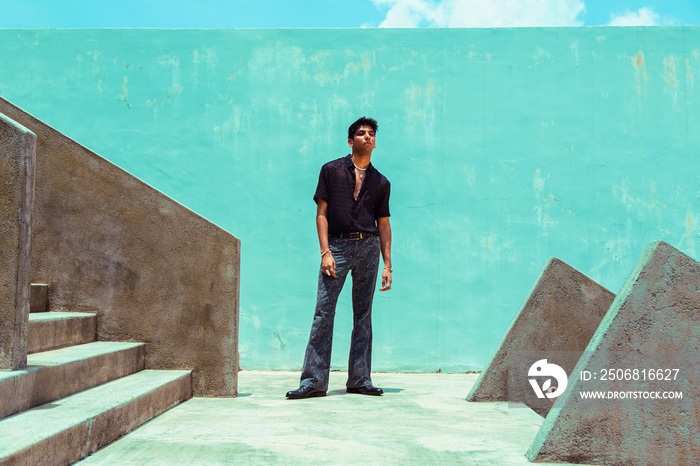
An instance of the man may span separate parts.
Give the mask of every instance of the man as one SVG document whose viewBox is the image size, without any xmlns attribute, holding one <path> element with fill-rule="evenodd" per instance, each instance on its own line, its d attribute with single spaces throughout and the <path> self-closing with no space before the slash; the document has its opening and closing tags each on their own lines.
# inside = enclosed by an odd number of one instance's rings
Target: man
<svg viewBox="0 0 700 466">
<path fill-rule="evenodd" d="M 321 266 L 318 283 L 317 303 L 301 376 L 300 388 L 286 393 L 287 398 L 296 399 L 325 396 L 328 388 L 333 330 L 336 302 L 349 272 L 352 276 L 353 327 L 348 369 L 347 392 L 368 395 L 383 395 L 383 389 L 373 386 L 371 379 L 371 357 L 372 341 L 371 310 L 378 272 L 380 251 L 384 262 L 381 291 L 390 290 L 392 281 L 391 256 L 391 234 L 389 204 L 390 182 L 369 163 L 375 146 L 377 121 L 363 117 L 351 125 L 348 131 L 348 143 L 352 151 L 350 155 L 327 163 L 322 167 L 314 199 L 317 204 L 316 222 L 321 253 Z"/>
</svg>

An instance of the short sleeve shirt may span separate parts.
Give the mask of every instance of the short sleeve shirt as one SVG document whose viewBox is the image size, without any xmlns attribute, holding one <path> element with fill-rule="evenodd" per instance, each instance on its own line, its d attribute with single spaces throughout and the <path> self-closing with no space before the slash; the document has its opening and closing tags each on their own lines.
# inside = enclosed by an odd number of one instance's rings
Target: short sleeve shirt
<svg viewBox="0 0 700 466">
<path fill-rule="evenodd" d="M 354 197 L 355 179 L 354 165 L 350 154 L 345 157 L 324 164 L 321 170 L 317 187 L 313 201 L 324 200 L 328 205 L 327 215 L 330 235 L 341 233 L 362 232 L 378 234 L 376 219 L 390 216 L 389 206 L 390 188 L 390 182 L 370 163 L 366 170 L 366 175 L 361 187 L 357 201 Z"/>
</svg>

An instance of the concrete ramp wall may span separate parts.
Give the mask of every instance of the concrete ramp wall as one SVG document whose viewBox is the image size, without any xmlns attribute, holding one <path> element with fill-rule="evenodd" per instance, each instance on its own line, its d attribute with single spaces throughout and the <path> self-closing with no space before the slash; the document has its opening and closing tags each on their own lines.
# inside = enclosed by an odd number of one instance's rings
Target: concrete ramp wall
<svg viewBox="0 0 700 466">
<path fill-rule="evenodd" d="M 546 416 L 551 406 L 548 400 L 539 400 L 533 394 L 529 385 L 516 382 L 527 380 L 530 364 L 529 359 L 535 353 L 544 352 L 551 357 L 556 353 L 558 357 L 556 363 L 568 373 L 574 368 L 582 351 L 586 348 L 613 300 L 614 294 L 577 270 L 557 258 L 551 258 L 544 267 L 533 288 L 514 318 L 491 358 L 467 397 L 468 401 L 508 401 L 524 403 L 540 414 Z"/>
<path fill-rule="evenodd" d="M 31 282 L 49 283 L 51 311 L 89 311 L 98 313 L 98 340 L 147 342 L 146 369 L 192 369 L 195 396 L 234 396 L 237 391 L 238 356 L 237 351 L 240 255 L 240 241 L 236 238 L 0 97 L 0 111 L 37 134 L 36 165 L 36 189 L 32 235 Z M 85 125 L 90 125 L 90 118 L 85 116 Z"/>
<path fill-rule="evenodd" d="M 666 243 L 652 242 L 644 251 L 617 296 L 557 259 L 549 260 L 469 395 L 468 401 L 509 401 L 525 404 L 546 418 L 525 456 L 533 462 L 576 463 L 616 465 L 639 464 L 648 465 L 671 464 L 687 465 L 700 463 L 700 395 L 700 263 Z"/>
<path fill-rule="evenodd" d="M 603 464 L 689 465 L 700 463 L 700 429 L 697 422 L 700 411 L 700 366 L 700 264 L 664 242 L 654 242 L 647 247 L 604 318 L 569 378 L 569 387 L 554 405 L 527 453 L 529 460 L 540 462 L 565 462 Z"/>
<path fill-rule="evenodd" d="M 26 128 L 0 114 L 0 268 L 0 347 L 0 370 L 15 370 L 26 364 L 29 303 L 29 271 L 31 244 L 30 238 L 34 192 L 35 160 L 36 136 Z"/>
</svg>

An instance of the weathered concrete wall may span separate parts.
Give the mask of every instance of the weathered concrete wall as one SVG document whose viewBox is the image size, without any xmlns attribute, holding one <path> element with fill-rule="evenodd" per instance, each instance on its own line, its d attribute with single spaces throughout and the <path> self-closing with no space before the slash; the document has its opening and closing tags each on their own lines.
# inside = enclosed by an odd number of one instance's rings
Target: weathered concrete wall
<svg viewBox="0 0 700 466">
<path fill-rule="evenodd" d="M 373 368 L 382 371 L 479 371 L 485 365 L 548 257 L 559 257 L 611 291 L 618 291 L 647 243 L 661 239 L 696 258 L 700 252 L 697 153 L 700 142 L 700 27 L 590 27 L 582 28 L 440 29 L 145 30 L 0 30 L 0 95 L 241 239 L 245 249 L 241 264 L 241 364 L 247 369 L 300 369 L 312 321 L 319 264 L 313 195 L 322 163 L 347 154 L 347 126 L 362 114 L 376 117 L 380 125 L 372 163 L 391 180 L 394 280 L 391 292 L 375 294 Z M 349 290 L 339 299 L 332 367 L 346 369 L 352 323 Z"/>
<path fill-rule="evenodd" d="M 532 355 L 541 352 L 550 357 L 549 363 L 557 364 L 570 374 L 576 365 L 581 354 L 587 346 L 614 299 L 614 294 L 577 270 L 557 258 L 552 258 L 547 262 L 530 293 L 518 311 L 491 358 L 467 397 L 468 401 L 504 401 L 523 402 L 545 417 L 551 406 L 548 399 L 542 400 L 536 398 L 529 385 L 523 383 L 528 377 L 528 370 L 533 362 Z M 521 383 L 511 383 L 512 379 Z"/>
<path fill-rule="evenodd" d="M 700 263 L 663 242 L 654 242 L 647 247 L 614 301 L 569 379 L 567 391 L 557 400 L 527 452 L 528 459 L 540 462 L 567 462 L 618 465 L 636 464 L 655 465 L 687 465 L 700 463 L 700 429 L 698 425 L 700 373 Z M 580 393 L 604 393 L 608 399 L 586 399 Z"/>
<path fill-rule="evenodd" d="M 98 339 L 147 342 L 146 367 L 154 369 L 192 369 L 195 393 L 199 396 L 230 396 L 236 394 L 240 242 L 234 237 L 95 154 L 4 100 L 0 98 L 0 110 L 34 131 L 37 136 L 37 169 L 31 264 L 31 281 L 50 284 L 50 310 L 96 312 L 98 316 Z"/>
<path fill-rule="evenodd" d="M 20 368 L 26 364 L 29 303 L 29 275 L 31 244 L 31 228 L 34 197 L 35 156 L 36 136 L 26 128 L 7 118 L 0 111 L 0 370 L 10 370 Z"/>
</svg>

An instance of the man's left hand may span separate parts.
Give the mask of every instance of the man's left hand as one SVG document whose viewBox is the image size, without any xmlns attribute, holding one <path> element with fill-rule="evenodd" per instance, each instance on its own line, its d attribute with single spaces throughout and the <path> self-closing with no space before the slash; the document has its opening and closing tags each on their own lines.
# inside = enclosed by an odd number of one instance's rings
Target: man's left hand
<svg viewBox="0 0 700 466">
<path fill-rule="evenodd" d="M 390 289 L 391 289 L 392 279 L 391 270 L 385 268 L 382 273 L 382 286 L 379 291 L 386 291 Z"/>
</svg>

